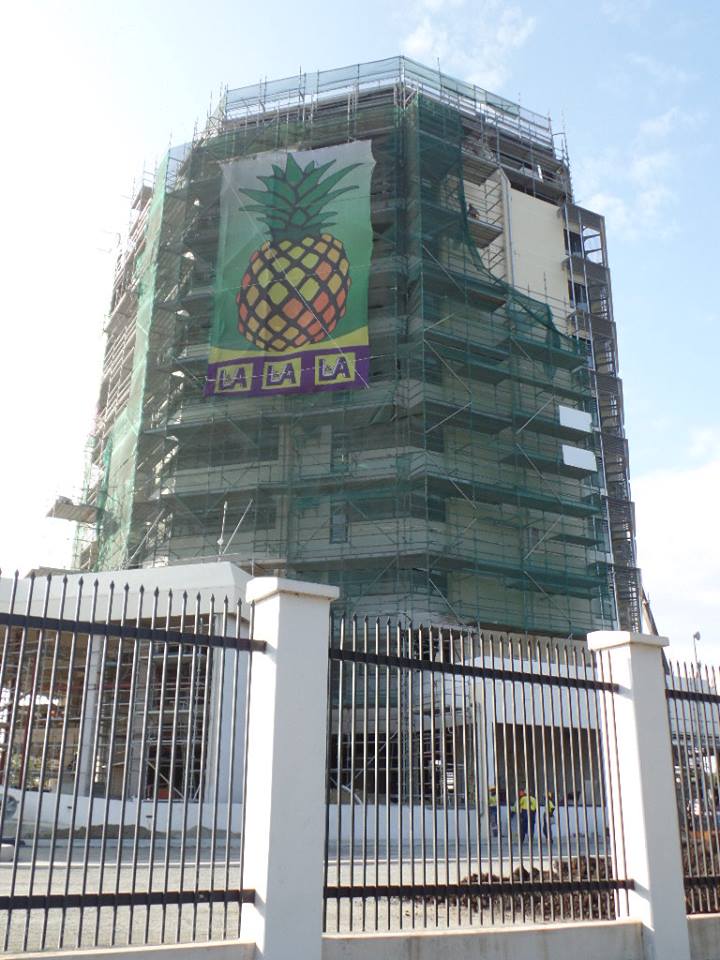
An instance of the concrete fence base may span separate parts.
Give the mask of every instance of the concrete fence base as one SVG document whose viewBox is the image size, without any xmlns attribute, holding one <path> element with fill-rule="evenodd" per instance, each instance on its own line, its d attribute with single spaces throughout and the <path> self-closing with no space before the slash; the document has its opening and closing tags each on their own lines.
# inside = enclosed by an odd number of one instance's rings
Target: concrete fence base
<svg viewBox="0 0 720 960">
<path fill-rule="evenodd" d="M 645 960 L 642 925 L 637 919 L 605 922 L 575 923 L 475 930 L 404 932 L 393 934 L 355 935 L 325 935 L 322 939 L 322 960 L 556 960 L 579 957 L 583 960 Z M 109 955 L 115 960 L 162 960 L 171 950 L 176 960 L 263 960 L 253 943 L 228 941 L 200 944 L 72 951 L 72 955 L 80 960 L 108 960 Z M 720 960 L 720 915 L 692 916 L 688 921 L 692 960 Z M 6 960 L 59 960 L 69 953 L 44 953 L 7 955 Z"/>
<path fill-rule="evenodd" d="M 66 960 L 70 956 L 88 960 L 108 960 L 109 956 L 115 960 L 165 960 L 171 951 L 176 960 L 256 960 L 257 954 L 255 943 L 240 942 L 232 941 L 155 946 L 143 946 L 120 948 L 100 948 L 54 952 L 50 951 L 31 953 L 5 954 L 3 960 Z"/>
<path fill-rule="evenodd" d="M 552 960 L 577 957 L 586 960 L 643 960 L 642 925 L 638 920 L 602 922 L 487 929 L 479 931 L 468 930 L 344 936 L 324 936 L 322 960 Z"/>
</svg>

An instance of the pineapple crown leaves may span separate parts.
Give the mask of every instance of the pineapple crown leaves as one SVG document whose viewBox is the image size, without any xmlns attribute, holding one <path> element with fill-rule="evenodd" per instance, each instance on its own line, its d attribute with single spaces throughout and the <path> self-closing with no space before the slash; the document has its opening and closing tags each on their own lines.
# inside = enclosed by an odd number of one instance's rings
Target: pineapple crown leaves
<svg viewBox="0 0 720 960">
<path fill-rule="evenodd" d="M 273 174 L 257 177 L 265 186 L 264 190 L 240 189 L 254 202 L 243 209 L 259 214 L 259 219 L 264 222 L 273 241 L 284 239 L 299 240 L 309 235 L 318 235 L 335 223 L 331 218 L 337 215 L 337 211 L 325 209 L 331 202 L 349 191 L 357 189 L 357 185 L 335 188 L 348 173 L 360 165 L 356 163 L 329 173 L 336 160 L 320 165 L 311 160 L 303 170 L 292 155 L 288 154 L 285 169 L 273 163 Z"/>
</svg>

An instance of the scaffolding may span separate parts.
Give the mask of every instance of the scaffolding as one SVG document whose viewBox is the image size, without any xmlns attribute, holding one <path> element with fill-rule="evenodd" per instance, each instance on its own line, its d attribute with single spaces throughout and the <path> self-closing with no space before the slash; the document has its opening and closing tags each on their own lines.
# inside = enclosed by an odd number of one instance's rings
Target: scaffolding
<svg viewBox="0 0 720 960">
<path fill-rule="evenodd" d="M 571 637 L 619 624 L 634 629 L 639 597 L 615 338 L 601 218 L 573 206 L 566 158 L 558 154 L 548 119 L 401 57 L 383 61 L 229 91 L 194 142 L 170 152 L 150 189 L 144 184 L 137 196 L 137 225 L 116 275 L 93 456 L 94 478 L 84 500 L 97 506 L 96 539 L 77 553 L 78 566 L 106 568 L 230 558 L 251 571 L 336 583 L 346 610 Z M 368 389 L 269 398 L 204 397 L 218 245 L 221 164 L 271 150 L 311 149 L 360 139 L 371 141 L 375 163 L 371 191 L 373 254 L 369 290 L 370 383 Z M 555 205 L 566 226 L 568 279 L 574 291 L 581 264 L 590 300 L 567 315 L 512 288 L 506 198 L 509 185 Z M 560 410 L 584 413 L 590 429 L 560 414 Z M 600 264 L 590 237 L 601 237 Z"/>
<path fill-rule="evenodd" d="M 605 505 L 613 558 L 610 572 L 617 603 L 619 623 L 627 629 L 642 633 L 641 599 L 642 587 L 636 554 L 634 505 L 631 499 L 628 445 L 625 437 L 622 384 L 619 374 L 617 338 L 613 313 L 604 220 L 601 216 L 579 207 L 568 200 L 563 206 L 567 258 L 565 263 L 576 331 L 590 346 L 591 374 L 597 407 L 598 437 L 604 467 L 606 487 Z"/>
</svg>

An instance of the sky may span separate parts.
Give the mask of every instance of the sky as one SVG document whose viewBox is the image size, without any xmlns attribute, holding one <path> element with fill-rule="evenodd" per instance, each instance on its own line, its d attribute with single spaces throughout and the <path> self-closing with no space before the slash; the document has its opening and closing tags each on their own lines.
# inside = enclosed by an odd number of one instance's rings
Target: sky
<svg viewBox="0 0 720 960">
<path fill-rule="evenodd" d="M 606 215 L 641 567 L 659 631 L 671 637 L 671 651 L 687 656 L 693 632 L 701 632 L 700 653 L 714 663 L 720 658 L 720 295 L 717 291 L 720 145 L 717 120 L 720 7 L 715 0 L 575 0 L 426 0 L 360 3 L 275 0 L 273 7 L 226 0 L 178 1 L 26 0 L 4 14 L 0 83 L 4 147 L 0 154 L 4 214 L 0 234 L 3 318 L 0 357 L 0 413 L 5 451 L 0 468 L 0 566 L 4 571 L 70 563 L 72 525 L 44 517 L 57 494 L 78 495 L 82 488 L 87 438 L 92 433 L 113 267 L 127 224 L 133 183 L 154 166 L 170 145 L 190 140 L 196 122 L 202 124 L 223 88 L 404 54 L 552 116 L 554 129 L 567 134 L 576 202 Z"/>
</svg>

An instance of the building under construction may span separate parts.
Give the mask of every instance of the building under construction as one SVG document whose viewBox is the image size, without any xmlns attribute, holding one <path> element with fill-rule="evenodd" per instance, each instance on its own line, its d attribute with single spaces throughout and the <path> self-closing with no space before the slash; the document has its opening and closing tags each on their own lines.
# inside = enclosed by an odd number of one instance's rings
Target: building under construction
<svg viewBox="0 0 720 960">
<path fill-rule="evenodd" d="M 346 610 L 448 624 L 473 624 L 536 634 L 581 637 L 594 628 L 640 629 L 640 596 L 622 400 L 603 217 L 574 204 L 567 155 L 549 120 L 499 97 L 401 57 L 229 91 L 194 141 L 169 153 L 153 179 L 137 191 L 127 248 L 118 262 L 106 331 L 107 344 L 84 504 L 59 504 L 56 512 L 81 521 L 75 550 L 78 569 L 108 569 L 225 558 L 256 574 L 273 574 L 338 584 Z M 207 389 L 221 273 L 219 256 L 229 232 L 223 206 L 229 165 L 262 160 L 295 157 L 361 143 L 373 162 L 368 192 L 372 244 L 366 289 L 367 366 L 359 389 L 229 393 Z"/>
</svg>

